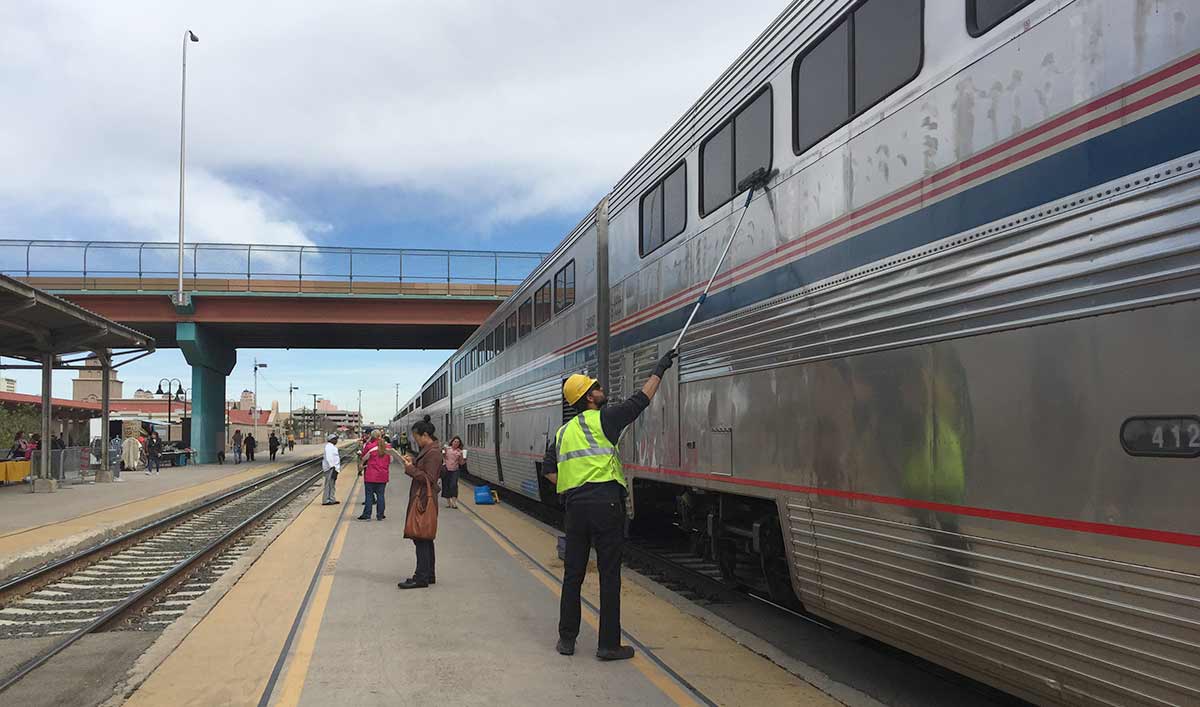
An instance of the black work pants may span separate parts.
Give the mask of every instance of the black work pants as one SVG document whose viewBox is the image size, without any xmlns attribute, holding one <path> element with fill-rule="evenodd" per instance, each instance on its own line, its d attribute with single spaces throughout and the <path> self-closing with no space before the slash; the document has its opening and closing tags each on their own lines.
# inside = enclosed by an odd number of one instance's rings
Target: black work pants
<svg viewBox="0 0 1200 707">
<path fill-rule="evenodd" d="M 436 576 L 435 569 L 435 553 L 433 540 L 421 540 L 413 539 L 416 555 L 416 568 L 413 577 L 414 580 L 427 583 Z"/>
<path fill-rule="evenodd" d="M 625 512 L 624 502 L 584 502 L 568 503 L 564 525 L 566 533 L 565 568 L 561 595 L 559 633 L 561 638 L 574 641 L 580 631 L 581 611 L 580 591 L 586 572 L 591 546 L 596 549 L 600 583 L 600 621 L 598 649 L 615 649 L 621 645 L 620 610 L 621 567 Z"/>
</svg>

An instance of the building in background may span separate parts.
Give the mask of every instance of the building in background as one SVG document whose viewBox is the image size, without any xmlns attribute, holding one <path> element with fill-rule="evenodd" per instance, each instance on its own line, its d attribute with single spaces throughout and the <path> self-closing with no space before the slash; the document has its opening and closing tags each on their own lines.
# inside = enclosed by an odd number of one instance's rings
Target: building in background
<svg viewBox="0 0 1200 707">
<path fill-rule="evenodd" d="M 305 408 L 293 410 L 292 421 L 298 439 L 317 440 L 332 433 L 358 432 L 361 428 L 361 416 L 358 411 L 342 410 L 330 401 L 318 398 L 315 415 L 313 409 Z"/>
<path fill-rule="evenodd" d="M 100 364 L 94 357 L 89 357 L 84 364 L 84 368 L 79 371 L 76 378 L 72 382 L 72 399 L 81 401 L 86 400 L 101 401 L 102 385 Z M 117 379 L 117 369 L 113 368 L 110 372 L 110 398 L 119 399 L 123 397 L 123 382 Z"/>
<path fill-rule="evenodd" d="M 15 379 L 7 378 L 0 378 L 0 392 L 12 393 L 16 393 L 16 383 Z"/>
<path fill-rule="evenodd" d="M 139 388 L 133 395 L 133 399 L 138 400 L 144 400 L 153 399 L 156 395 L 151 391 Z"/>
<path fill-rule="evenodd" d="M 240 397 L 237 407 L 242 410 L 250 410 L 254 408 L 255 404 L 255 396 L 253 392 L 249 390 L 243 390 Z"/>
</svg>

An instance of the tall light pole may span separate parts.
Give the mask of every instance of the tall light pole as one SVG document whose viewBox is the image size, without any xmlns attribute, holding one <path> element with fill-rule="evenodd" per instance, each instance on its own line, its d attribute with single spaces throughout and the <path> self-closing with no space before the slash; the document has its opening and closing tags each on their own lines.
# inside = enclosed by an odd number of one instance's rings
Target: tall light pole
<svg viewBox="0 0 1200 707">
<path fill-rule="evenodd" d="M 319 394 L 310 394 L 314 399 L 314 406 L 312 410 L 311 426 L 311 430 L 315 433 L 317 428 L 316 421 L 316 411 Z"/>
<path fill-rule="evenodd" d="M 358 407 L 359 425 L 358 432 L 361 437 L 363 426 L 361 407 L 362 389 L 358 389 Z"/>
<path fill-rule="evenodd" d="M 296 431 L 293 409 L 293 400 L 292 396 L 294 391 L 299 390 L 300 386 L 295 386 L 289 382 L 289 417 L 288 419 L 291 426 L 292 434 L 294 435 Z"/>
<path fill-rule="evenodd" d="M 191 30 L 186 30 L 183 37 L 181 99 L 181 122 L 180 154 L 179 167 L 180 171 L 179 182 L 178 265 L 178 278 L 176 300 L 176 304 L 180 306 L 185 305 L 183 285 L 184 253 L 184 212 L 185 138 L 186 100 L 186 65 L 187 47 L 189 42 L 199 42 L 198 38 Z"/>
<path fill-rule="evenodd" d="M 255 357 L 253 370 L 254 378 L 254 403 L 252 406 L 252 412 L 254 416 L 254 436 L 257 444 L 258 439 L 258 428 L 259 410 L 257 392 L 257 378 L 259 369 L 267 367 L 267 363 L 259 363 Z"/>
<path fill-rule="evenodd" d="M 395 383 L 395 402 L 394 406 L 395 412 L 399 412 L 399 391 L 400 383 Z"/>
<path fill-rule="evenodd" d="M 158 395 L 164 395 L 163 383 L 168 384 L 165 392 L 168 404 L 167 409 L 167 441 L 171 442 L 171 412 L 172 402 L 178 398 L 174 397 L 176 393 L 172 393 L 172 383 L 176 384 L 181 392 L 183 388 L 182 383 L 178 378 L 165 378 L 160 379 L 156 393 Z"/>
</svg>

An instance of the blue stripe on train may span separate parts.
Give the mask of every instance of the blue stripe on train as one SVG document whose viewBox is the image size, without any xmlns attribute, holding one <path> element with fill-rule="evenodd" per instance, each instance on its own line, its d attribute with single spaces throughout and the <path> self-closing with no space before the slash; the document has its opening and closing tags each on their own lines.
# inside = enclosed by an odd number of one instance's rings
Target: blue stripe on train
<svg viewBox="0 0 1200 707">
<path fill-rule="evenodd" d="M 1073 146 L 915 212 L 709 296 L 696 317 L 697 321 L 714 318 L 782 293 L 982 225 L 1095 186 L 1200 149 L 1200 97 L 1193 98 Z M 615 352 L 681 329 L 691 309 L 691 302 L 686 307 L 651 319 L 611 338 L 611 350 Z"/>
</svg>

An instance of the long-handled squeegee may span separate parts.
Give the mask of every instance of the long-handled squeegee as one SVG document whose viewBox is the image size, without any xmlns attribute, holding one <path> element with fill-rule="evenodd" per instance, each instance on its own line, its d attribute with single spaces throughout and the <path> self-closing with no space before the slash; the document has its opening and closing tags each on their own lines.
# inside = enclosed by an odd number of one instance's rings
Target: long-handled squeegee
<svg viewBox="0 0 1200 707">
<path fill-rule="evenodd" d="M 759 189 L 765 189 L 770 180 L 778 174 L 778 169 L 769 171 L 765 168 L 760 167 L 736 185 L 739 191 L 748 190 L 745 203 L 734 229 L 709 280 L 694 306 L 686 322 L 673 345 L 673 349 L 677 350 L 699 309 L 703 305 L 712 286 L 736 237 L 754 194 Z"/>
</svg>

